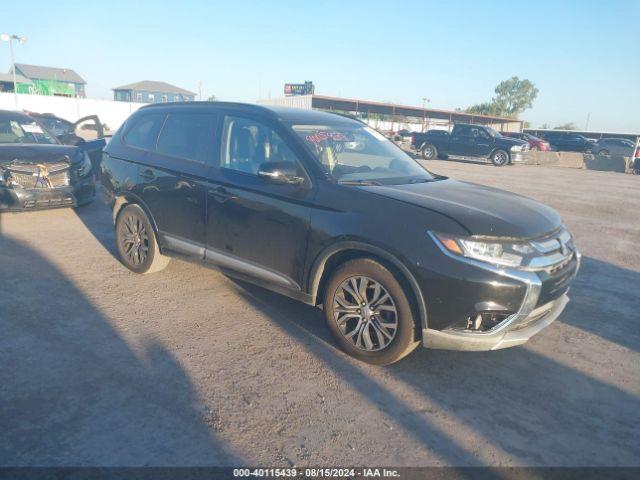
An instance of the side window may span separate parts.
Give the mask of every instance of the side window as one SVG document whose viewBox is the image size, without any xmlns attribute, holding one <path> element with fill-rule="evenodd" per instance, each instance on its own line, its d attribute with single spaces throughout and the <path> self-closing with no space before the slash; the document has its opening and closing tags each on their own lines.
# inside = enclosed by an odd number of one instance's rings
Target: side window
<svg viewBox="0 0 640 480">
<path fill-rule="evenodd" d="M 168 114 L 158 138 L 156 150 L 159 153 L 205 164 L 211 151 L 211 145 L 213 144 L 216 126 L 216 116 L 209 113 L 178 112 Z"/>
<path fill-rule="evenodd" d="M 459 125 L 461 126 L 456 126 L 454 127 L 455 131 L 454 133 L 459 136 L 467 137 L 471 136 L 471 130 L 469 126 L 465 125 Z"/>
<path fill-rule="evenodd" d="M 261 164 L 267 162 L 286 161 L 294 163 L 300 167 L 296 157 L 289 147 L 273 129 L 259 122 L 239 117 L 227 116 L 224 121 L 222 148 L 220 159 L 220 167 L 255 175 L 256 175 Z"/>
<path fill-rule="evenodd" d="M 130 146 L 147 150 L 154 150 L 157 136 L 165 116 L 162 112 L 142 115 L 135 118 L 133 124 L 127 127 L 123 137 L 123 142 Z"/>
</svg>

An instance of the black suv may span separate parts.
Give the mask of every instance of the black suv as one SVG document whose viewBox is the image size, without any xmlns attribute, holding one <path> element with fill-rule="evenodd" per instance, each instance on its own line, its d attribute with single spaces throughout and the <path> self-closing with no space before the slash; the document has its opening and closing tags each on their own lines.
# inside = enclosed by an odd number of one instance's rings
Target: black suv
<svg viewBox="0 0 640 480">
<path fill-rule="evenodd" d="M 578 270 L 580 257 L 559 215 L 553 209 L 524 197 L 491 188 L 460 182 L 430 173 L 381 134 L 359 121 L 330 113 L 229 103 L 154 104 L 140 109 L 128 119 L 105 149 L 100 178 L 113 207 L 117 246 L 124 265 L 138 274 L 161 270 L 173 256 L 213 265 L 227 273 L 315 306 L 322 304 L 329 327 L 344 351 L 374 365 L 393 363 L 409 353 L 420 343 L 427 347 L 469 350 L 490 350 L 522 344 L 557 318 L 565 306 L 570 282 Z"/>
</svg>

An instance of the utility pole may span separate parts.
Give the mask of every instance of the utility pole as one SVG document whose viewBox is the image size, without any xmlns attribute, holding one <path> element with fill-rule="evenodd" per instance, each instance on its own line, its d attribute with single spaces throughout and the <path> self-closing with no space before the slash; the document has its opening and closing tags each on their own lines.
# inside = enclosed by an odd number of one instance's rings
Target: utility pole
<svg viewBox="0 0 640 480">
<path fill-rule="evenodd" d="M 424 132 L 426 128 L 426 103 L 431 101 L 430 100 L 429 98 L 423 97 L 422 100 L 423 117 L 422 128 L 422 132 Z"/>
<path fill-rule="evenodd" d="M 588 131 L 588 129 L 590 118 L 590 114 L 592 113 L 588 112 L 586 121 L 585 126 L 585 131 Z"/>
<path fill-rule="evenodd" d="M 17 40 L 21 44 L 26 43 L 26 37 L 15 35 L 10 35 L 4 33 L 0 35 L 0 40 L 5 41 L 9 43 L 11 62 L 13 78 L 14 100 L 16 109 L 18 108 L 17 83 L 16 76 L 16 72 L 13 48 L 12 40 Z"/>
<path fill-rule="evenodd" d="M 200 79 L 199 84 L 199 101 L 202 101 L 202 82 Z"/>
</svg>

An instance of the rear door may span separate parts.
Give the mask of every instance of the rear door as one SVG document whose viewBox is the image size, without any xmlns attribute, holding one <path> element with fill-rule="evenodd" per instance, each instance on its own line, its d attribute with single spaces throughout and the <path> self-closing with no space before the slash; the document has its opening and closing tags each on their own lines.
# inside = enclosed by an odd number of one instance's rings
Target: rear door
<svg viewBox="0 0 640 480">
<path fill-rule="evenodd" d="M 265 119 L 255 118 L 248 114 L 229 112 L 221 121 L 221 147 L 218 155 L 219 164 L 208 192 L 207 205 L 208 213 L 206 258 L 211 261 L 285 288 L 298 289 L 302 281 L 312 200 L 314 193 L 311 183 L 291 145 L 292 136 L 276 123 Z M 260 164 L 271 161 L 291 161 L 297 164 L 301 174 L 308 179 L 303 185 L 275 184 L 267 182 L 257 175 Z"/>
<path fill-rule="evenodd" d="M 184 254 L 203 258 L 205 241 L 206 201 L 208 178 L 215 141 L 218 116 L 215 112 L 208 112 L 201 109 L 177 109 L 166 114 L 162 121 L 156 143 L 149 153 L 144 165 L 139 166 L 139 180 L 143 199 L 151 210 L 155 218 L 162 246 Z"/>
<path fill-rule="evenodd" d="M 455 125 L 452 131 L 449 143 L 449 149 L 448 154 L 453 155 L 466 156 L 471 149 L 471 147 L 474 143 L 474 140 L 471 135 L 471 127 L 468 125 Z"/>
</svg>

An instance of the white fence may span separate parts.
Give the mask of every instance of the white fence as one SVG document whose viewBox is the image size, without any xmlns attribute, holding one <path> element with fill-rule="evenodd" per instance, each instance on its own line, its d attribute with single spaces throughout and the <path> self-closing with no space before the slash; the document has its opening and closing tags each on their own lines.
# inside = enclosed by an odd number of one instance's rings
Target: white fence
<svg viewBox="0 0 640 480">
<path fill-rule="evenodd" d="M 17 107 L 13 93 L 0 92 L 0 110 L 23 110 L 40 113 L 52 113 L 71 122 L 88 115 L 98 115 L 102 123 L 107 125 L 110 130 L 114 131 L 127 119 L 130 114 L 145 104 L 141 103 L 115 102 L 117 101 L 48 96 L 25 94 L 18 94 Z"/>
</svg>

